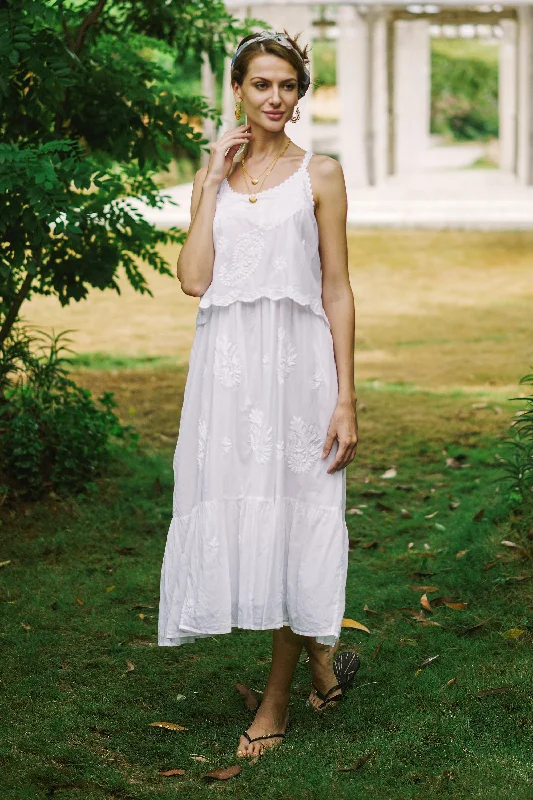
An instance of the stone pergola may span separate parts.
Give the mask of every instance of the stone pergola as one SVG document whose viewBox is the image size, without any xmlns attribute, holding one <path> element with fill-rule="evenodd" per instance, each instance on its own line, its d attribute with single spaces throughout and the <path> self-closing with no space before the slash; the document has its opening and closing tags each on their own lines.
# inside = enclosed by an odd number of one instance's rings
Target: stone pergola
<svg viewBox="0 0 533 800">
<path fill-rule="evenodd" d="M 416 5 L 398 2 L 340 0 L 327 6 L 336 10 L 337 73 L 340 113 L 338 128 L 338 154 L 348 186 L 378 186 L 390 175 L 416 170 L 420 165 L 420 158 L 429 146 L 430 92 L 430 25 L 490 24 L 499 25 L 502 31 L 499 65 L 500 169 L 515 174 L 522 185 L 533 185 L 533 3 L 503 0 L 497 5 L 477 5 L 450 0 L 442 0 L 436 5 Z M 312 43 L 321 6 L 301 0 L 272 0 L 267 4 L 250 0 L 245 4 L 236 0 L 225 0 L 226 7 L 237 17 L 253 17 L 264 20 L 277 30 L 285 28 L 292 34 L 301 31 L 301 42 Z M 299 104 L 302 119 L 290 128 L 291 138 L 306 149 L 312 147 L 311 88 Z M 228 57 L 224 75 L 223 103 L 223 130 L 235 125 L 234 100 L 229 81 L 230 61 Z M 203 72 L 204 95 L 214 100 L 214 80 L 206 60 Z M 214 139 L 216 131 L 206 131 Z"/>
</svg>

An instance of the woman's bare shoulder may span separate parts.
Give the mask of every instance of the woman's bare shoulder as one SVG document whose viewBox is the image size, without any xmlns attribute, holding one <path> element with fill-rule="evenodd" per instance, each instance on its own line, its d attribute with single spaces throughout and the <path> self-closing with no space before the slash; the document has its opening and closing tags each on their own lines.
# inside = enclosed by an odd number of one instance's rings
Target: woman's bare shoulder
<svg viewBox="0 0 533 800">
<path fill-rule="evenodd" d="M 339 193 L 345 191 L 345 186 L 344 175 L 341 164 L 335 158 L 322 154 L 314 154 L 309 163 L 308 168 L 311 180 L 316 209 L 320 206 L 321 201 L 338 197 Z"/>
</svg>

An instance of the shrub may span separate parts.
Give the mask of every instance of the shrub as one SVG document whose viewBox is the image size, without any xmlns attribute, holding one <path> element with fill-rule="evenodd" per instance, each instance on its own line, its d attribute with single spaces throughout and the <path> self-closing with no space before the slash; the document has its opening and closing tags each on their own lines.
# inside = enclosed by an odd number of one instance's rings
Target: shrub
<svg viewBox="0 0 533 800">
<path fill-rule="evenodd" d="M 112 393 L 106 392 L 94 402 L 90 391 L 80 387 L 67 377 L 65 365 L 71 360 L 60 353 L 70 349 L 59 343 L 68 330 L 54 336 L 42 334 L 50 340 L 48 349 L 42 343 L 42 338 L 28 333 L 26 329 L 13 328 L 0 353 L 0 454 L 4 481 L 26 497 L 36 498 L 51 488 L 60 493 L 84 490 L 99 475 L 110 457 L 110 437 L 116 437 L 135 445 L 139 439 L 132 426 L 122 426 L 112 409 L 116 406 Z"/>
<path fill-rule="evenodd" d="M 525 404 L 525 408 L 521 411 L 512 424 L 510 435 L 505 441 L 506 458 L 501 462 L 505 474 L 503 479 L 509 491 L 511 499 L 520 504 L 533 505 L 533 393 L 528 396 L 511 399 Z M 533 386 L 533 373 L 525 376 L 520 380 L 520 384 Z"/>
<path fill-rule="evenodd" d="M 498 104 L 498 64 L 482 57 L 467 56 L 455 57 L 448 52 L 439 52 L 434 42 L 431 57 L 432 82 L 431 91 L 431 129 L 433 133 L 450 134 L 455 140 L 466 140 L 485 139 L 498 136 L 499 125 Z"/>
</svg>

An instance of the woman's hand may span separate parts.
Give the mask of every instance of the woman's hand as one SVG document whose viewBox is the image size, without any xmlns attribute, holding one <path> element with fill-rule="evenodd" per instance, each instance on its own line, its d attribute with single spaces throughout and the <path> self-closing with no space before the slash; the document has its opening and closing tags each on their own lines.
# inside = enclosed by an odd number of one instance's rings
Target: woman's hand
<svg viewBox="0 0 533 800">
<path fill-rule="evenodd" d="M 354 403 L 339 402 L 332 416 L 324 446 L 322 458 L 326 458 L 329 454 L 335 438 L 338 438 L 338 447 L 335 459 L 328 469 L 328 474 L 344 469 L 353 459 L 356 455 L 358 440 L 358 428 L 356 408 Z"/>
<path fill-rule="evenodd" d="M 220 183 L 228 174 L 231 168 L 234 157 L 241 146 L 249 141 L 252 135 L 250 125 L 241 125 L 225 132 L 217 141 L 210 144 L 210 158 L 208 164 L 206 176 L 206 180 L 216 183 Z"/>
</svg>

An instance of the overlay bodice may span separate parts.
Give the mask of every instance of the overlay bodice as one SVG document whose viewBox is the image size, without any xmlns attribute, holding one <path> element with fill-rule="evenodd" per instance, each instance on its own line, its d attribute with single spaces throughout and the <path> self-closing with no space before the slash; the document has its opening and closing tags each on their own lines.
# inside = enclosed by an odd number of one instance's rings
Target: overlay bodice
<svg viewBox="0 0 533 800">
<path fill-rule="evenodd" d="M 196 326 L 206 323 L 210 306 L 226 306 L 237 301 L 254 301 L 261 297 L 277 300 L 286 297 L 308 308 L 330 325 L 322 304 L 322 282 L 318 232 L 311 183 L 307 167 L 313 151 L 306 151 L 299 168 L 281 183 L 258 193 L 256 203 L 249 202 L 249 195 L 234 191 L 225 178 L 218 187 L 213 225 L 213 238 L 215 253 L 212 282 L 200 300 L 196 322 Z"/>
</svg>

